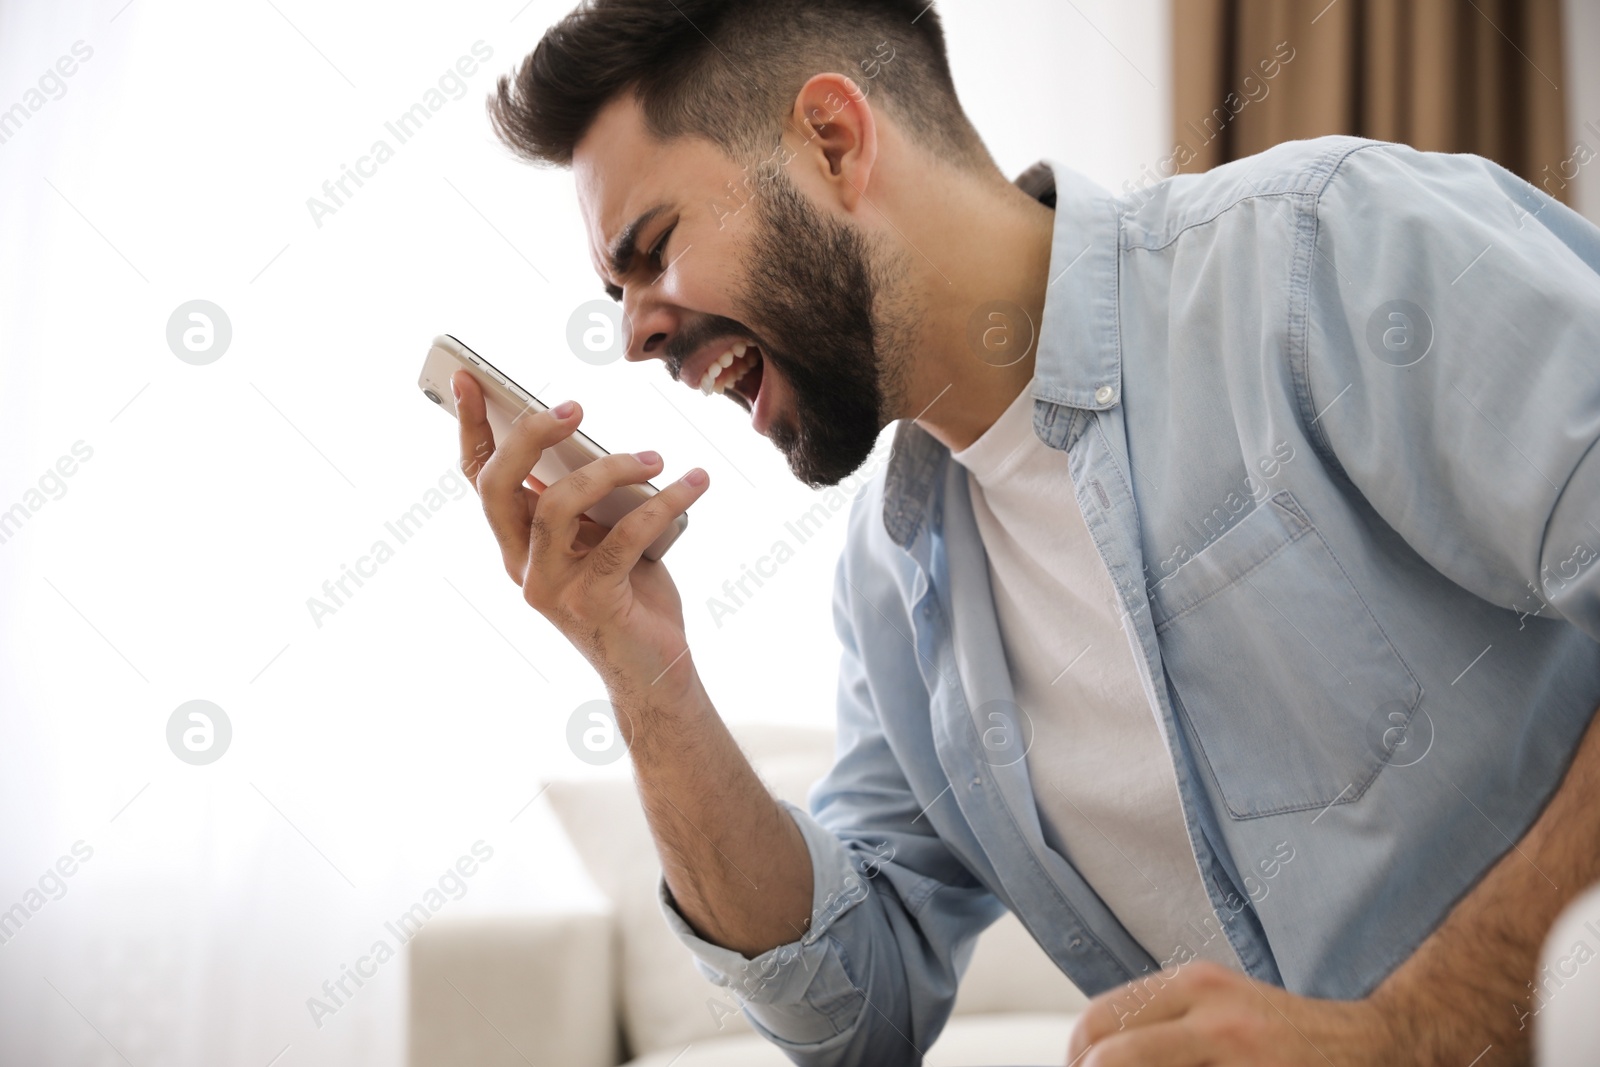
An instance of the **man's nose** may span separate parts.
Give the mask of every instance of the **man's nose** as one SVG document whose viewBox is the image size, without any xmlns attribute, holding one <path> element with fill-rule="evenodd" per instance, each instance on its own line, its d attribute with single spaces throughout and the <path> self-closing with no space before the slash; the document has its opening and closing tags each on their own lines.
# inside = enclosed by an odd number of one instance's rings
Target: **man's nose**
<svg viewBox="0 0 1600 1067">
<path fill-rule="evenodd" d="M 672 313 L 663 307 L 652 307 L 640 304 L 631 305 L 625 299 L 624 308 L 624 328 L 626 332 L 626 343 L 625 352 L 627 360 L 636 362 L 654 358 L 665 358 L 666 346 L 673 327 Z"/>
</svg>

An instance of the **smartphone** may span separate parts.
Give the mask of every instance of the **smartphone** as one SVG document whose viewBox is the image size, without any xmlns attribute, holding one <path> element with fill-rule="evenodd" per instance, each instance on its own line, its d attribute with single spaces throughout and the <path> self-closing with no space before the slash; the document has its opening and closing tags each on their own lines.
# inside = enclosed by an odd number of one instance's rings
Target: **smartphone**
<svg viewBox="0 0 1600 1067">
<path fill-rule="evenodd" d="M 453 418 L 457 417 L 451 378 L 457 369 L 466 369 L 480 385 L 485 396 L 487 417 L 497 442 L 507 440 L 513 420 L 526 411 L 547 411 L 546 405 L 456 338 L 447 334 L 436 337 L 430 346 L 418 383 L 424 395 Z M 540 491 L 576 469 L 610 453 L 580 431 L 575 431 L 553 447 L 545 449 L 530 474 Z M 658 489 L 648 482 L 619 486 L 584 515 L 605 527 L 614 527 L 623 517 L 656 494 Z M 687 514 L 680 516 L 641 553 L 645 559 L 659 560 L 687 527 Z"/>
</svg>

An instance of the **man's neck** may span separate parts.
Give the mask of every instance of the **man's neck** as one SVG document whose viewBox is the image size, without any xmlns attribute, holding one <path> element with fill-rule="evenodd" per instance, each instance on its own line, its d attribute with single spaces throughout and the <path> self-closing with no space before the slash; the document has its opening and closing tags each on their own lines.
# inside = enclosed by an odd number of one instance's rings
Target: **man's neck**
<svg viewBox="0 0 1600 1067">
<path fill-rule="evenodd" d="M 965 448 L 985 432 L 1031 381 L 1047 286 L 1055 212 L 1015 186 L 997 178 L 992 181 L 926 182 L 923 200 L 909 216 L 917 221 L 904 234 L 915 247 L 910 259 L 925 307 L 910 360 L 899 417 L 911 418 L 953 451 Z"/>
</svg>

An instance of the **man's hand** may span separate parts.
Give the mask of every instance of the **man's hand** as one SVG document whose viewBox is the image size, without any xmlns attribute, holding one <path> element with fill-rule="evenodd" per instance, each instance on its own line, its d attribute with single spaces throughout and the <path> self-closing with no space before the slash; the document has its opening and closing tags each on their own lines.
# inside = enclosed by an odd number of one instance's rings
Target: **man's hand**
<svg viewBox="0 0 1600 1067">
<path fill-rule="evenodd" d="M 632 454 L 611 455 L 588 464 L 538 491 L 530 473 L 543 452 L 576 431 L 583 414 L 577 405 L 565 419 L 543 412 L 525 412 L 514 424 L 507 440 L 495 443 L 480 387 L 469 373 L 459 370 L 451 379 L 457 398 L 462 470 L 480 495 L 486 516 L 499 543 L 508 576 L 521 587 L 525 600 L 555 625 L 583 653 L 614 695 L 641 691 L 662 678 L 687 650 L 680 596 L 663 563 L 641 559 L 642 552 L 704 492 L 708 483 L 702 471 L 699 486 L 684 480 L 674 482 L 609 530 L 581 516 L 617 487 L 644 482 L 661 467 L 659 456 L 646 463 Z M 630 724 L 618 721 L 629 744 Z"/>
<path fill-rule="evenodd" d="M 469 373 L 459 370 L 452 378 L 459 421 L 462 470 L 478 491 L 508 572 L 530 605 L 551 621 L 586 657 L 605 683 L 635 770 L 636 783 L 676 906 L 695 931 L 718 944 L 752 956 L 800 936 L 809 920 L 814 883 L 809 853 L 798 826 L 770 795 L 714 710 L 688 655 L 681 599 L 663 564 L 642 559 L 643 551 L 704 492 L 707 482 L 675 481 L 608 530 L 581 516 L 618 486 L 646 481 L 662 462 L 621 453 L 589 463 L 545 488 L 530 475 L 542 452 L 575 431 L 582 414 L 524 413 L 498 448 L 486 418 L 483 393 Z M 745 872 L 761 871 L 759 887 Z"/>
<path fill-rule="evenodd" d="M 1076 1024 L 1069 1042 L 1067 1062 L 1074 1067 L 1268 1067 L 1365 1067 L 1386 1062 L 1393 1042 L 1383 1015 L 1370 1003 L 1321 1000 L 1299 997 L 1209 961 L 1194 960 L 1178 967 L 1175 975 L 1166 971 L 1109 991 L 1093 999 Z"/>
</svg>

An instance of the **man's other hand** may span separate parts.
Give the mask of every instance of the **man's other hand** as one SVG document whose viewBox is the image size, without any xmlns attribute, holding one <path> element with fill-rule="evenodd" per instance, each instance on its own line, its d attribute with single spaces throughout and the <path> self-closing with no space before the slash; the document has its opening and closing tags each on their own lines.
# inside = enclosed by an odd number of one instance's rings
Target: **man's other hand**
<svg viewBox="0 0 1600 1067">
<path fill-rule="evenodd" d="M 1164 971 L 1102 994 L 1091 1001 L 1073 1029 L 1066 1062 L 1074 1067 L 1330 1067 L 1369 1067 L 1386 1062 L 1393 1055 L 1387 1022 L 1377 1008 L 1363 1001 L 1332 1001 L 1300 997 L 1209 961 L 1194 960 L 1179 966 L 1173 976 Z"/>
</svg>

